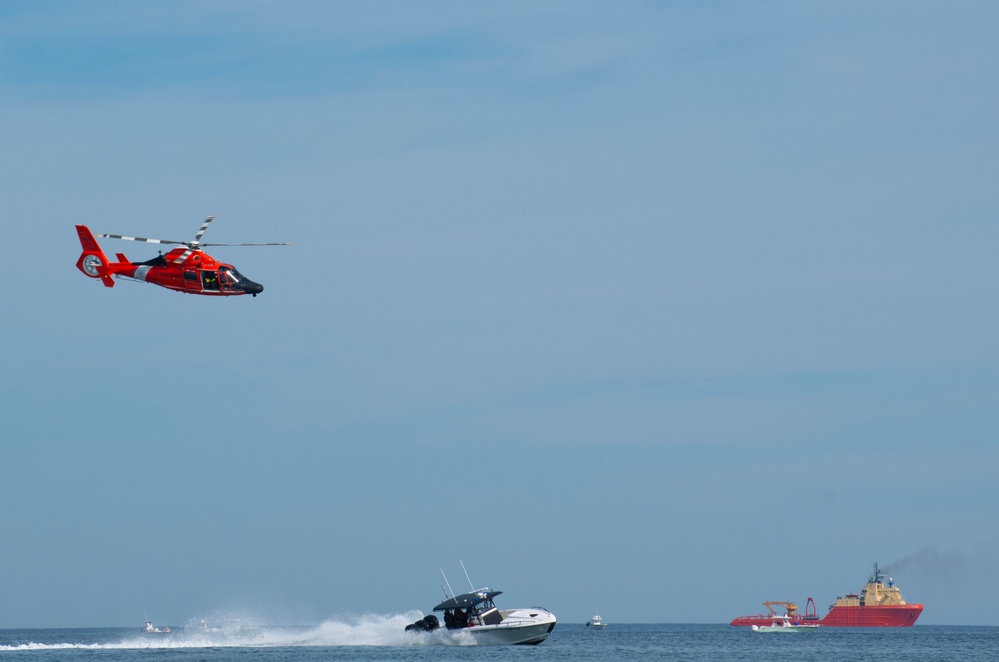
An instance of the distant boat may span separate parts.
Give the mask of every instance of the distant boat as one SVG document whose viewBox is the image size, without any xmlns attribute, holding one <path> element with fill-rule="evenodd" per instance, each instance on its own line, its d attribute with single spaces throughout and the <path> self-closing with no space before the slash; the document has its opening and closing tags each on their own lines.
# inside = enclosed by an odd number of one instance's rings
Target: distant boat
<svg viewBox="0 0 999 662">
<path fill-rule="evenodd" d="M 804 623 L 796 620 L 792 621 L 790 616 L 786 614 L 782 616 L 774 616 L 771 621 L 771 625 L 752 625 L 753 632 L 782 632 L 786 633 L 807 632 L 818 630 L 820 625 L 813 623 Z"/>
<path fill-rule="evenodd" d="M 154 627 L 151 621 L 147 620 L 146 619 L 144 627 L 140 632 L 147 634 L 163 634 L 172 632 L 168 626 L 161 628 Z"/>
<path fill-rule="evenodd" d="M 606 623 L 604 623 L 600 615 L 594 615 L 587 621 L 586 626 L 591 627 L 595 629 L 602 629 L 606 627 Z"/>
</svg>

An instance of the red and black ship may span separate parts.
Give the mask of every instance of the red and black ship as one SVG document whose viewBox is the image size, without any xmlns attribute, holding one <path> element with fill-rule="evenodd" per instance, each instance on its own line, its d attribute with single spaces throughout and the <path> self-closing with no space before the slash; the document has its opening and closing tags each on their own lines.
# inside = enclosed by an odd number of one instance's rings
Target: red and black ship
<svg viewBox="0 0 999 662">
<path fill-rule="evenodd" d="M 860 595 L 851 593 L 837 599 L 829 608 L 829 612 L 822 620 L 817 617 L 814 600 L 808 597 L 804 614 L 799 614 L 795 603 L 779 601 L 767 601 L 763 603 L 771 613 L 736 618 L 730 624 L 735 626 L 769 625 L 777 613 L 773 605 L 783 606 L 787 615 L 798 621 L 836 627 L 908 627 L 914 624 L 924 608 L 922 604 L 909 604 L 903 600 L 899 590 L 890 577 L 886 582 L 876 563 L 873 574 Z"/>
</svg>

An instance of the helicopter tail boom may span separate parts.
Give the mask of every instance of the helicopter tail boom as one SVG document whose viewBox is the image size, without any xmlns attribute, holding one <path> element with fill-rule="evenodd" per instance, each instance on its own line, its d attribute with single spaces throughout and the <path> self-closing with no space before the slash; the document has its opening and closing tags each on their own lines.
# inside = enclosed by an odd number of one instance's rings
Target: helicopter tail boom
<svg viewBox="0 0 999 662">
<path fill-rule="evenodd" d="M 109 272 L 109 261 L 88 227 L 83 225 L 76 226 L 83 251 L 76 265 L 81 272 L 92 278 L 100 278 L 106 287 L 114 287 L 114 281 Z"/>
</svg>

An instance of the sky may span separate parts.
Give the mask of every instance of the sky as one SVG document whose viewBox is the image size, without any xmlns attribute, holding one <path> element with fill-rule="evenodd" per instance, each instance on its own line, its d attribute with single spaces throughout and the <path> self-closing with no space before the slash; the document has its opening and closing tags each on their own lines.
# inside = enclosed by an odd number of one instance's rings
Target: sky
<svg viewBox="0 0 999 662">
<path fill-rule="evenodd" d="M 598 610 L 608 622 L 720 623 L 763 610 L 762 600 L 816 600 L 821 616 L 837 596 L 861 590 L 876 561 L 893 576 L 906 600 L 926 605 L 919 624 L 998 625 L 987 600 L 999 593 L 997 222 L 999 7 L 988 2 L 224 2 L 6 2 L 0 5 L 0 203 L 7 273 L 0 325 L 0 574 L 2 627 L 81 627 L 180 624 L 208 613 L 249 614 L 270 623 L 295 624 L 431 609 L 442 597 L 442 567 L 456 591 L 467 586 L 459 559 L 475 584 L 502 590 L 499 607 L 547 606 L 564 622 L 582 622 Z M 266 289 L 259 297 L 200 298 L 126 280 L 109 289 L 77 272 L 77 223 L 107 233 L 189 241 L 208 214 L 217 216 L 204 242 L 293 242 L 292 247 L 212 249 Z M 104 251 L 148 260 L 157 247 L 104 238 Z"/>
</svg>

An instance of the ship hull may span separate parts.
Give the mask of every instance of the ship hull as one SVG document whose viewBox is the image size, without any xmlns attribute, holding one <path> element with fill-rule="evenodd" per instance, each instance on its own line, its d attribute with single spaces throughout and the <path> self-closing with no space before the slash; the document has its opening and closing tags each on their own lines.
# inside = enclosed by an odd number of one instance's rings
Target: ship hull
<svg viewBox="0 0 999 662">
<path fill-rule="evenodd" d="M 856 607 L 834 606 L 820 623 L 824 626 L 863 627 L 908 627 L 914 625 L 923 609 L 923 604 L 908 604 L 904 605 Z"/>
<path fill-rule="evenodd" d="M 914 624 L 923 610 L 923 604 L 908 604 L 888 606 L 834 606 L 822 620 L 812 617 L 797 617 L 800 622 L 810 624 L 817 624 L 827 627 L 908 627 Z M 745 616 L 734 619 L 730 624 L 734 626 L 769 626 L 774 616 L 761 614 L 752 616 Z"/>
</svg>

